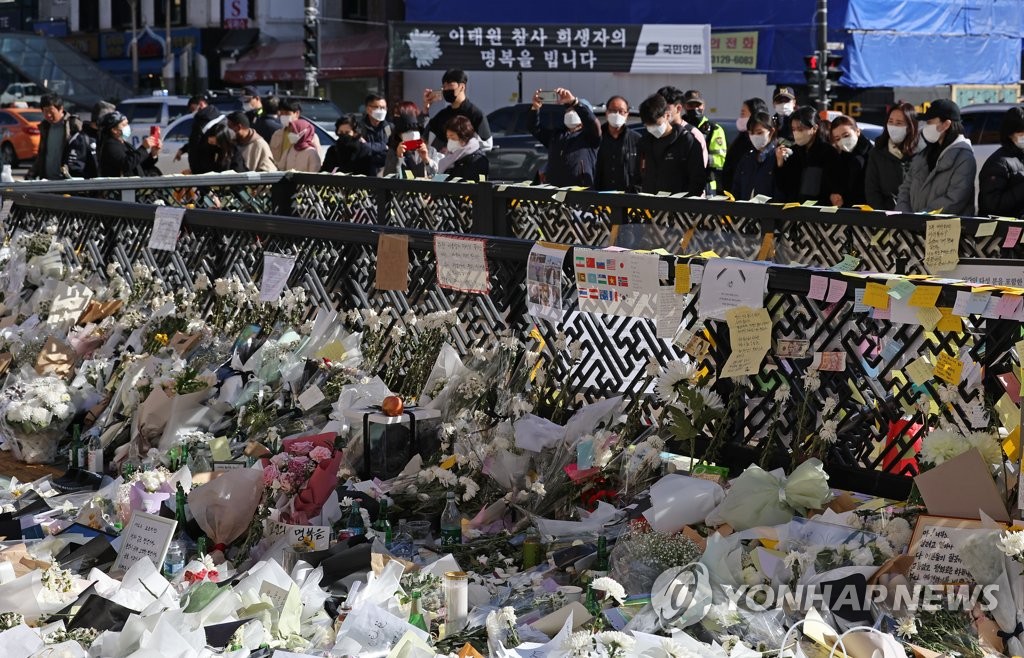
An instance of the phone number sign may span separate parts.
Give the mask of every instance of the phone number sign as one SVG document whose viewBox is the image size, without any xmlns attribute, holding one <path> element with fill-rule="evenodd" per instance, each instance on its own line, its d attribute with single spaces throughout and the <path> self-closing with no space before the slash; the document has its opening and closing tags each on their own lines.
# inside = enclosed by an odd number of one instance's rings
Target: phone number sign
<svg viewBox="0 0 1024 658">
<path fill-rule="evenodd" d="M 758 32 L 753 30 L 748 32 L 716 32 L 711 34 L 710 45 L 712 66 L 716 69 L 757 69 Z"/>
</svg>

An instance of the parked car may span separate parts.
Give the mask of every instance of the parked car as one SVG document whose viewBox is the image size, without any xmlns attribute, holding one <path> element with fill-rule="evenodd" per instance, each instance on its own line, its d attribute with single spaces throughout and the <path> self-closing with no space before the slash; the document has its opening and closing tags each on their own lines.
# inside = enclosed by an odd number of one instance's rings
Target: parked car
<svg viewBox="0 0 1024 658">
<path fill-rule="evenodd" d="M 982 167 L 989 157 L 1001 146 L 1000 137 L 1000 129 L 1003 117 L 1009 109 L 1017 106 L 1010 103 L 982 104 L 966 106 L 961 109 L 961 114 L 965 136 L 970 140 L 973 147 L 979 175 Z"/>
<path fill-rule="evenodd" d="M 496 148 L 487 153 L 489 164 L 489 180 L 497 182 L 511 182 L 515 183 L 535 180 L 538 174 L 546 165 L 548 158 L 547 151 L 530 147 L 524 148 L 511 146 L 509 147 Z"/>
<path fill-rule="evenodd" d="M 118 110 L 128 118 L 132 130 L 133 142 L 136 146 L 145 137 L 149 135 L 152 126 L 159 126 L 163 133 L 177 118 L 188 114 L 188 96 L 154 96 L 133 98 L 122 101 L 117 105 Z"/>
<path fill-rule="evenodd" d="M 34 159 L 38 153 L 40 138 L 39 124 L 43 119 L 41 110 L 37 109 L 11 108 L 0 109 L 0 156 L 3 162 L 16 166 L 22 161 Z"/>
<path fill-rule="evenodd" d="M 318 97 L 283 95 L 278 97 L 282 100 L 287 98 L 299 102 L 302 117 L 315 123 L 325 131 L 333 135 L 335 130 L 335 121 L 343 115 L 340 108 L 332 101 Z"/>
<path fill-rule="evenodd" d="M 11 83 L 0 95 L 0 106 L 7 107 L 17 103 L 24 103 L 28 106 L 38 107 L 41 100 L 41 96 L 46 93 L 44 89 L 35 83 Z"/>
<path fill-rule="evenodd" d="M 160 155 L 157 165 L 161 172 L 166 175 L 182 173 L 188 166 L 187 157 L 182 157 L 178 162 L 174 161 L 174 157 L 177 152 L 188 140 L 192 129 L 193 115 L 189 114 L 176 119 L 163 131 Z M 314 127 L 321 145 L 320 155 L 322 160 L 327 150 L 335 141 L 335 136 L 314 123 Z"/>
</svg>

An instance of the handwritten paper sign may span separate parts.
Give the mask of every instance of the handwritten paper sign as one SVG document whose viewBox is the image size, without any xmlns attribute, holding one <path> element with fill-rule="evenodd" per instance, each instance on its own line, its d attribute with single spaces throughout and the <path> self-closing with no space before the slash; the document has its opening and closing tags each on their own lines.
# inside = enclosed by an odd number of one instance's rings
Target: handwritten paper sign
<svg viewBox="0 0 1024 658">
<path fill-rule="evenodd" d="M 260 302 L 277 301 L 286 286 L 288 279 L 295 264 L 294 256 L 269 252 L 264 252 L 263 274 L 260 289 Z"/>
<path fill-rule="evenodd" d="M 961 222 L 959 218 L 950 219 L 929 219 L 925 225 L 925 265 L 931 273 L 948 271 L 954 269 L 959 261 L 958 251 L 961 232 Z"/>
<path fill-rule="evenodd" d="M 731 353 L 723 367 L 719 377 L 726 378 L 757 374 L 760 370 L 761 362 L 771 346 L 771 320 L 766 308 L 757 308 L 741 307 L 726 311 L 726 319 L 730 332 Z"/>
<path fill-rule="evenodd" d="M 662 287 L 658 297 L 656 324 L 656 334 L 657 338 L 673 339 L 681 323 L 688 295 L 676 294 L 674 285 Z"/>
<path fill-rule="evenodd" d="M 156 206 L 155 211 L 152 230 L 148 246 L 152 250 L 159 250 L 174 251 L 180 230 L 181 225 L 186 209 L 167 206 Z"/>
<path fill-rule="evenodd" d="M 481 239 L 437 235 L 434 240 L 438 286 L 450 289 L 481 294 L 486 294 L 490 291 L 489 273 L 486 255 L 486 241 Z"/>
<path fill-rule="evenodd" d="M 117 571 L 125 571 L 142 558 L 149 557 L 156 566 L 162 565 L 177 524 L 176 520 L 134 510 L 127 526 L 122 533 L 120 547 L 113 569 Z"/>
<path fill-rule="evenodd" d="M 963 565 L 957 548 L 982 526 L 981 521 L 922 515 L 918 520 L 910 545 L 909 554 L 914 555 L 915 559 L 910 573 L 912 582 L 924 584 L 938 584 L 959 583 L 970 584 L 974 582 L 971 572 Z"/>
<path fill-rule="evenodd" d="M 283 536 L 288 538 L 288 544 L 294 548 L 303 551 L 325 550 L 329 547 L 331 535 L 331 528 L 326 526 L 292 525 L 279 522 L 269 518 L 266 522 L 266 536 L 275 540 Z"/>
<path fill-rule="evenodd" d="M 715 258 L 706 262 L 699 298 L 699 316 L 724 320 L 727 310 L 740 307 L 759 308 L 764 307 L 764 296 L 767 283 L 768 265 L 764 263 L 751 263 Z"/>
<path fill-rule="evenodd" d="M 938 357 L 934 370 L 935 377 L 953 385 L 959 385 L 964 365 L 962 361 L 948 354 L 943 352 Z"/>
</svg>

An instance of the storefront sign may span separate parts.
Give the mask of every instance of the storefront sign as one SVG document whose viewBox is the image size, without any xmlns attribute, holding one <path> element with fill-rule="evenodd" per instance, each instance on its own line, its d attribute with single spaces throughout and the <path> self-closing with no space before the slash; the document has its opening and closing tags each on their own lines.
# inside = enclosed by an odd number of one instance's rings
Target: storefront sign
<svg viewBox="0 0 1024 658">
<path fill-rule="evenodd" d="M 711 73 L 710 25 L 579 25 L 560 27 L 556 25 L 433 24 L 394 23 L 390 27 L 390 67 L 395 70 L 445 70 L 453 68 L 467 70 L 582 71 L 693 74 Z"/>
<path fill-rule="evenodd" d="M 226 29 L 247 29 L 249 26 L 249 13 L 248 0 L 224 0 L 223 9 L 223 27 Z"/>
<path fill-rule="evenodd" d="M 748 32 L 716 32 L 711 35 L 710 43 L 712 66 L 716 69 L 756 69 L 757 65 L 758 31 Z"/>
</svg>

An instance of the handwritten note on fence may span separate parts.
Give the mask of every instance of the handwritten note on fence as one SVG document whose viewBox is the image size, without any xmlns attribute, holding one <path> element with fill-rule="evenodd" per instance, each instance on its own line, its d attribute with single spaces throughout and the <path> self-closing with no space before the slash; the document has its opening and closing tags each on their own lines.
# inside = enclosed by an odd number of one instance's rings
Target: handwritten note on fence
<svg viewBox="0 0 1024 658">
<path fill-rule="evenodd" d="M 435 236 L 434 241 L 438 285 L 442 287 L 467 292 L 486 294 L 490 288 L 485 248 L 487 243 L 481 239 L 444 236 Z"/>
<path fill-rule="evenodd" d="M 741 307 L 726 311 L 725 316 L 730 332 L 730 342 L 732 351 L 721 371 L 720 377 L 725 378 L 756 374 L 760 371 L 761 362 L 771 346 L 771 319 L 766 309 L 758 308 Z"/>
<path fill-rule="evenodd" d="M 292 256 L 264 251 L 264 260 L 263 275 L 260 290 L 260 302 L 268 302 L 278 300 L 286 285 L 295 263 L 295 258 Z"/>
<path fill-rule="evenodd" d="M 961 220 L 957 218 L 939 220 L 933 219 L 928 220 L 925 225 L 925 265 L 931 273 L 943 272 L 954 269 L 959 262 L 958 251 L 961 232 Z"/>
<path fill-rule="evenodd" d="M 185 213 L 185 209 L 165 206 L 156 206 L 152 230 L 148 247 L 152 250 L 159 250 L 174 251 L 179 234 L 182 221 Z"/>
</svg>

